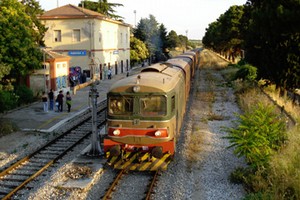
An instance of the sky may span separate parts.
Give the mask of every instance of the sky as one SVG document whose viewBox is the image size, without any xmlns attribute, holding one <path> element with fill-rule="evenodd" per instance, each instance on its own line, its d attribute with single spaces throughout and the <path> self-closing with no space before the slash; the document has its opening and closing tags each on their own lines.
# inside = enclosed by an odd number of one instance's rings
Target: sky
<svg viewBox="0 0 300 200">
<path fill-rule="evenodd" d="M 154 16 L 159 24 L 163 24 L 169 33 L 172 29 L 179 35 L 184 35 L 191 39 L 201 39 L 205 34 L 205 29 L 208 28 L 209 24 L 217 20 L 219 16 L 228 10 L 230 6 L 237 5 L 241 5 L 245 4 L 247 0 L 184 0 L 186 1 L 178 0 L 107 0 L 111 3 L 120 3 L 124 6 L 115 7 L 116 14 L 123 17 L 125 22 L 134 26 L 143 18 L 149 18 L 150 14 Z M 77 7 L 81 0 L 37 0 L 40 4 L 42 9 L 46 11 L 69 4 L 73 4 Z"/>
</svg>

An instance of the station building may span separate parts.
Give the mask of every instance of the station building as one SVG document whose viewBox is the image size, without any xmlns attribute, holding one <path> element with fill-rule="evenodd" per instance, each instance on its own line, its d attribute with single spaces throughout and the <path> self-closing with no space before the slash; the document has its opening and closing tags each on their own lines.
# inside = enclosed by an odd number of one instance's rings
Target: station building
<svg viewBox="0 0 300 200">
<path fill-rule="evenodd" d="M 84 79 L 82 77 L 89 78 L 103 79 L 107 78 L 107 73 L 110 69 L 113 75 L 127 72 L 130 68 L 130 25 L 120 21 L 113 20 L 102 14 L 86 9 L 69 4 L 46 12 L 38 18 L 40 19 L 47 29 L 47 31 L 44 38 L 46 47 L 45 52 L 52 51 L 71 59 L 67 62 L 70 74 L 68 79 L 57 77 L 49 77 L 52 79 L 57 79 L 66 81 L 67 83 L 60 83 L 60 85 L 69 85 L 81 83 Z M 49 62 L 50 66 L 50 71 L 59 67 L 60 66 L 51 66 L 57 62 Z M 52 80 L 49 82 L 57 82 L 57 80 Z"/>
</svg>

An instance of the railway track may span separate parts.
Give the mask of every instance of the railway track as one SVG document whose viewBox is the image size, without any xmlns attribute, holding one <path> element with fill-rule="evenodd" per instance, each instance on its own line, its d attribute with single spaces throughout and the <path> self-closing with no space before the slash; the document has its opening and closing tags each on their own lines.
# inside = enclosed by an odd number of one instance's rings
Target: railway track
<svg viewBox="0 0 300 200">
<path fill-rule="evenodd" d="M 78 124 L 74 125 L 72 129 L 68 130 L 53 140 L 49 142 L 34 152 L 11 165 L 0 173 L 0 198 L 4 200 L 9 199 L 18 191 L 26 186 L 30 182 L 40 175 L 52 165 L 64 156 L 68 152 L 85 139 L 91 135 L 92 131 L 92 120 L 91 113 L 89 112 L 85 114 L 90 116 L 88 117 L 82 117 L 83 119 Z M 97 126 L 104 126 L 106 118 L 106 100 L 99 103 L 98 110 L 98 117 Z"/>
<path fill-rule="evenodd" d="M 151 197 L 151 195 L 155 186 L 159 175 L 160 175 L 160 171 L 142 172 L 134 172 L 130 171 L 130 173 L 125 169 L 121 169 L 123 170 L 119 170 L 117 174 L 107 190 L 105 194 L 102 198 L 104 200 L 112 199 L 113 196 L 118 196 L 119 193 L 121 197 L 122 196 L 126 195 L 126 198 L 131 199 L 137 199 L 134 197 L 138 196 L 140 200 L 141 199 L 149 200 Z M 122 190 L 128 191 L 132 191 L 125 188 L 129 186 L 127 185 L 131 185 L 131 188 L 134 188 L 134 192 L 130 194 L 129 193 L 125 194 Z M 133 183 L 132 181 L 131 181 L 133 176 L 135 180 Z M 136 180 L 138 178 L 142 179 L 141 180 L 141 181 Z M 146 179 L 147 181 L 144 180 Z"/>
</svg>

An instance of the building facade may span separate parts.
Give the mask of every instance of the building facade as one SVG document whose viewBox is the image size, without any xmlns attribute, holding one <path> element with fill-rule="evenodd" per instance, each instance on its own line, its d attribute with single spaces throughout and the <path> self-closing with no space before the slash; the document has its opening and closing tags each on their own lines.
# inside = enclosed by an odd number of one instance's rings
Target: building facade
<svg viewBox="0 0 300 200">
<path fill-rule="evenodd" d="M 78 72 L 70 75 L 70 82 L 75 81 L 81 83 L 82 81 L 82 77 L 103 79 L 107 78 L 107 71 L 110 69 L 113 75 L 126 72 L 130 67 L 130 25 L 122 22 L 113 20 L 99 13 L 86 9 L 69 4 L 46 12 L 41 16 L 39 18 L 44 24 L 48 30 L 47 31 L 44 38 L 46 47 L 52 51 L 71 57 L 69 64 L 70 71 Z"/>
<path fill-rule="evenodd" d="M 71 58 L 70 56 L 63 55 L 49 50 L 43 49 L 44 58 L 43 65 L 43 69 L 33 70 L 27 80 L 27 86 L 31 88 L 35 95 L 40 95 L 44 92 L 49 92 L 51 88 L 55 93 L 61 90 L 65 92 L 70 91 L 69 80 L 69 62 Z"/>
</svg>

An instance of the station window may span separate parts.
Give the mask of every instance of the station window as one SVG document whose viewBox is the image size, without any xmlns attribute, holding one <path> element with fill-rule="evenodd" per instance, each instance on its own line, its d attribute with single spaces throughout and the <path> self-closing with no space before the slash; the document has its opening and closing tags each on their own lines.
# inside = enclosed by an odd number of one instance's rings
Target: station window
<svg viewBox="0 0 300 200">
<path fill-rule="evenodd" d="M 80 38 L 81 34 L 80 36 L 80 29 L 73 29 L 73 41 L 76 42 L 80 42 L 81 39 Z"/>
<path fill-rule="evenodd" d="M 54 30 L 54 42 L 61 42 L 61 38 L 62 40 L 61 35 L 61 30 Z"/>
<path fill-rule="evenodd" d="M 161 116 L 166 115 L 166 98 L 163 96 L 148 96 L 150 97 L 146 97 L 140 98 L 140 111 L 143 116 Z"/>
</svg>

